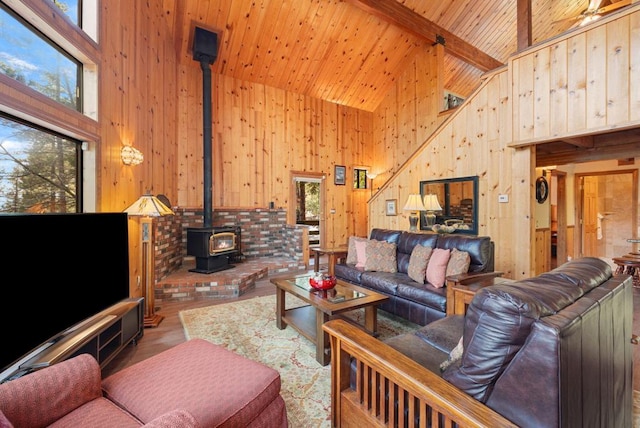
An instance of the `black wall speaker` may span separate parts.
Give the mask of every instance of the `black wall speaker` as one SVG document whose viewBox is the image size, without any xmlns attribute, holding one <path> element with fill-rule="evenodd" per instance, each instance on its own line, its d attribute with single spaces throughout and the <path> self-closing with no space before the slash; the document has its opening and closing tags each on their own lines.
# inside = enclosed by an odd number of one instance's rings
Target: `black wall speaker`
<svg viewBox="0 0 640 428">
<path fill-rule="evenodd" d="M 212 65 L 217 57 L 217 52 L 218 48 L 217 43 L 217 34 L 199 27 L 195 27 L 193 42 L 193 59 L 200 62 L 205 61 Z"/>
</svg>

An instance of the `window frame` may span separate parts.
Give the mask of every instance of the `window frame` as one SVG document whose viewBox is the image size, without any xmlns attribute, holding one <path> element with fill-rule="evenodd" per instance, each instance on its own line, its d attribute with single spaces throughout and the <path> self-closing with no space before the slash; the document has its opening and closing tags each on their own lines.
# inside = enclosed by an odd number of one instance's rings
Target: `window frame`
<svg viewBox="0 0 640 428">
<path fill-rule="evenodd" d="M 82 158 L 81 177 L 81 212 L 95 212 L 97 205 L 97 152 L 100 141 L 100 127 L 97 120 L 98 112 L 98 77 L 101 54 L 97 43 L 98 15 L 98 0 L 82 0 L 82 10 L 84 29 L 79 29 L 52 1 L 34 0 L 22 0 L 18 2 L 2 0 L 5 5 L 54 42 L 67 53 L 82 63 L 82 113 L 56 102 L 12 78 L 0 73 L 0 111 L 25 121 L 31 125 L 37 125 L 51 132 L 56 132 L 65 137 L 81 141 Z"/>
</svg>

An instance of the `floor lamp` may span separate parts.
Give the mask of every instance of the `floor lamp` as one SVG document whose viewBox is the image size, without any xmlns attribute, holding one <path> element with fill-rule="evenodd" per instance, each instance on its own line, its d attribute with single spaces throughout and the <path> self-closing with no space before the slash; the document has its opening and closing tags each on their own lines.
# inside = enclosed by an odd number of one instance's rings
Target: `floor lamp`
<svg viewBox="0 0 640 428">
<path fill-rule="evenodd" d="M 140 229 L 142 261 L 141 266 L 143 290 L 145 302 L 145 308 L 144 327 L 157 327 L 164 317 L 155 313 L 155 305 L 154 288 L 155 284 L 153 242 L 153 217 L 156 217 L 174 214 L 172 210 L 165 205 L 153 195 L 147 193 L 141 197 L 124 211 L 131 216 L 141 216 L 140 223 Z"/>
</svg>

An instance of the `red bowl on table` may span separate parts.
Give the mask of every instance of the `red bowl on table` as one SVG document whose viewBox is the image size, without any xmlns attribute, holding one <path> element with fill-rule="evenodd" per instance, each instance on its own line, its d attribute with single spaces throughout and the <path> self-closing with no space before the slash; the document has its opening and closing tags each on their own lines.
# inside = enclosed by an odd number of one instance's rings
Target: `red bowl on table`
<svg viewBox="0 0 640 428">
<path fill-rule="evenodd" d="M 324 276 L 320 279 L 314 278 L 313 277 L 309 279 L 309 284 L 310 282 L 311 287 L 317 290 L 328 290 L 334 288 L 337 282 L 336 276 Z"/>
</svg>

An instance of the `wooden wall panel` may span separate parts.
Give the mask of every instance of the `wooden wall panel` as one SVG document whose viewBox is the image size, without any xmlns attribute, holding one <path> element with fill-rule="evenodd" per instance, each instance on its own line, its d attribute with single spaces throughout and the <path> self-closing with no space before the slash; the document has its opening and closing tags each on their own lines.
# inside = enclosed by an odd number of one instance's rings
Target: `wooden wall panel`
<svg viewBox="0 0 640 428">
<path fill-rule="evenodd" d="M 369 226 L 407 229 L 408 221 L 405 213 L 392 217 L 384 215 L 385 199 L 397 199 L 400 207 L 420 180 L 473 175 L 480 176 L 480 199 L 479 212 L 480 234 L 490 236 L 496 244 L 496 269 L 504 271 L 506 277 L 525 278 L 547 268 L 548 238 L 534 229 L 533 214 L 535 171 L 535 149 L 532 142 L 554 138 L 558 136 L 588 134 L 606 127 L 637 126 L 638 113 L 629 107 L 638 105 L 638 66 L 638 38 L 633 29 L 638 29 L 638 8 L 634 8 L 621 23 L 612 18 L 603 20 L 604 25 L 593 26 L 532 48 L 515 56 L 507 68 L 485 75 L 483 84 L 466 100 L 405 164 L 398 166 L 399 156 L 380 142 L 375 147 L 379 162 L 395 172 L 393 178 L 385 183 L 369 204 Z M 396 93 L 388 95 L 376 112 L 374 128 L 385 139 L 392 138 L 395 128 L 391 124 L 405 121 L 406 110 L 400 109 Z M 499 194 L 509 195 L 509 202 L 501 204 L 497 202 Z M 608 67 L 623 75 L 620 79 L 613 78 Z M 630 106 L 625 109 L 616 107 L 615 102 Z M 406 88 L 406 82 L 398 85 Z"/>
<path fill-rule="evenodd" d="M 397 216 L 386 216 L 384 210 L 386 199 L 396 199 L 401 210 L 409 194 L 418 190 L 419 182 L 423 180 L 478 175 L 480 184 L 479 225 L 480 234 L 490 236 L 496 244 L 496 269 L 503 271 L 507 277 L 530 274 L 533 268 L 528 262 L 533 259 L 526 236 L 515 245 L 513 237 L 519 235 L 518 227 L 528 229 L 529 220 L 525 217 L 516 220 L 514 210 L 519 200 L 512 195 L 517 191 L 513 183 L 518 179 L 522 182 L 530 181 L 527 174 L 527 180 L 522 180 L 520 174 L 528 169 L 518 167 L 515 160 L 516 153 L 523 153 L 517 157 L 530 163 L 530 149 L 517 150 L 507 147 L 510 135 L 508 122 L 511 114 L 509 98 L 510 88 L 507 71 L 504 69 L 488 76 L 478 91 L 471 95 L 435 132 L 422 148 L 412 155 L 407 161 L 371 200 L 369 210 L 369 227 L 408 229 L 408 213 L 400 211 Z M 388 123 L 395 113 L 391 107 L 376 113 L 376 128 L 383 128 L 382 123 Z M 510 204 L 498 204 L 498 194 L 511 195 Z M 526 195 L 525 211 L 529 205 L 532 195 L 528 186 L 523 189 Z M 385 153 L 377 153 L 381 160 Z M 523 262 L 518 257 L 525 257 Z"/>
<path fill-rule="evenodd" d="M 629 106 L 630 121 L 640 121 L 640 55 L 634 54 L 635 53 L 640 52 L 640 14 L 636 13 L 629 16 L 630 51 L 632 54 L 630 60 L 629 83 L 629 93 L 630 95 Z"/>
<path fill-rule="evenodd" d="M 176 122 L 178 103 L 176 91 L 176 57 L 173 34 L 169 31 L 165 12 L 159 2 L 139 3 L 133 9 L 129 3 L 115 2 L 100 2 L 100 47 L 102 55 L 99 71 L 99 121 L 101 138 L 97 143 L 98 174 L 97 211 L 122 211 L 147 191 L 157 194 L 165 194 L 173 202 L 177 202 Z M 137 278 L 141 273 L 141 264 L 138 221 L 132 218 L 129 222 L 130 228 L 130 287 L 132 296 L 140 296 L 142 291 L 138 285 Z M 120 159 L 120 151 L 123 145 L 131 145 L 143 153 L 144 162 L 137 166 L 124 166 Z"/>
<path fill-rule="evenodd" d="M 615 14 L 585 28 L 579 33 L 568 33 L 559 38 L 532 48 L 513 57 L 510 61 L 510 71 L 513 82 L 513 98 L 518 101 L 513 113 L 514 133 L 512 145 L 523 145 L 565 136 L 569 137 L 577 134 L 596 133 L 628 126 L 637 126 L 639 117 L 636 108 L 639 102 L 637 60 L 638 37 L 633 30 L 638 28 L 638 8 L 634 7 L 623 13 Z"/>
<path fill-rule="evenodd" d="M 567 85 L 568 97 L 567 102 L 570 107 L 567 114 L 567 132 L 572 134 L 586 127 L 586 89 L 587 81 L 586 70 L 584 66 L 586 59 L 586 35 L 583 33 L 571 38 L 568 42 L 568 49 L 567 68 L 572 71 L 567 76 Z"/>
<path fill-rule="evenodd" d="M 327 245 L 346 243 L 346 238 L 357 228 L 366 229 L 366 198 L 353 197 L 351 181 L 354 165 L 370 166 L 373 140 L 372 114 L 313 98 L 219 75 L 213 74 L 213 115 L 213 207 L 266 208 L 271 201 L 278 207 L 288 207 L 290 190 L 289 171 L 319 172 L 325 174 L 327 181 L 325 224 Z M 200 67 L 185 53 L 181 59 L 178 87 L 180 109 L 185 110 L 178 115 L 178 148 L 180 163 L 178 181 L 178 205 L 186 207 L 201 207 L 203 202 L 202 177 L 202 118 L 201 83 L 194 86 L 193 81 L 203 82 Z M 347 166 L 347 186 L 337 186 L 333 184 L 335 164 Z M 335 214 L 330 213 L 330 208 L 335 208 Z"/>
</svg>

